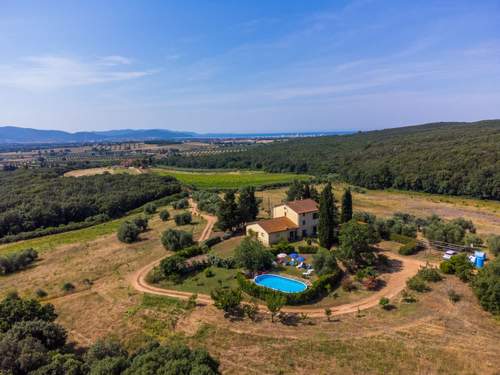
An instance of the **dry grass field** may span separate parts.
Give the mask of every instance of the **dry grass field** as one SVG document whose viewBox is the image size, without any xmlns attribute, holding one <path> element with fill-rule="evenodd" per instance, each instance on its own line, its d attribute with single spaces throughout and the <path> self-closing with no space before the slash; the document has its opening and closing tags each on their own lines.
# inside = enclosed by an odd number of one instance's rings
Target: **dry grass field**
<svg viewBox="0 0 500 375">
<path fill-rule="evenodd" d="M 365 211 L 383 217 L 391 216 L 394 212 L 406 212 L 421 217 L 425 217 L 436 214 L 448 220 L 459 217 L 464 217 L 473 221 L 478 230 L 479 234 L 500 233 L 500 202 L 466 198 L 418 193 L 395 191 L 363 190 L 364 193 L 353 192 L 353 200 L 354 210 Z M 257 192 L 258 197 L 262 198 L 261 215 L 268 216 L 269 207 L 281 203 L 286 195 L 286 188 Z M 335 195 L 339 204 L 345 184 L 335 184 Z"/>
<path fill-rule="evenodd" d="M 81 238 L 78 242 L 64 242 L 45 249 L 35 267 L 0 279 L 0 297 L 15 289 L 25 296 L 32 296 L 39 287 L 50 294 L 44 301 L 54 303 L 59 314 L 58 320 L 70 333 L 70 339 L 83 346 L 89 345 L 98 338 L 110 336 L 120 339 L 128 348 L 135 349 L 151 339 L 164 340 L 181 340 L 193 346 L 204 346 L 221 361 L 221 371 L 226 374 L 488 374 L 497 374 L 500 367 L 500 322 L 481 309 L 469 286 L 450 275 L 442 282 L 431 285 L 432 291 L 417 295 L 417 303 L 405 304 L 394 298 L 395 310 L 387 311 L 377 307 L 357 313 L 335 316 L 330 323 L 324 318 L 308 318 L 287 324 L 272 323 L 265 313 L 258 322 L 225 319 L 222 313 L 211 306 L 199 306 L 192 310 L 186 309 L 184 302 L 157 296 L 143 295 L 131 287 L 130 280 L 136 270 L 168 254 L 163 248 L 159 239 L 162 231 L 175 225 L 171 220 L 164 224 L 156 214 L 150 223 L 151 229 L 142 235 L 139 242 L 129 245 L 118 242 L 114 233 L 106 233 L 98 237 Z M 355 209 L 365 210 L 386 217 L 399 210 L 425 216 L 435 212 L 449 218 L 464 216 L 473 219 L 481 233 L 500 233 L 500 211 L 497 203 L 454 198 L 443 202 L 432 196 L 393 192 L 368 192 L 364 194 L 354 193 Z M 267 197 L 275 204 L 283 198 L 284 188 L 259 193 L 266 205 Z M 218 245 L 215 251 L 221 255 L 229 253 L 236 240 Z M 203 219 L 195 218 L 197 225 L 184 227 L 199 236 L 204 226 Z M 451 303 L 447 294 L 451 288 L 463 297 L 458 303 Z M 64 293 L 60 286 L 69 281 L 77 288 L 73 293 Z M 339 302 L 349 302 L 354 296 L 339 295 Z M 390 250 L 391 242 L 383 245 Z"/>
</svg>

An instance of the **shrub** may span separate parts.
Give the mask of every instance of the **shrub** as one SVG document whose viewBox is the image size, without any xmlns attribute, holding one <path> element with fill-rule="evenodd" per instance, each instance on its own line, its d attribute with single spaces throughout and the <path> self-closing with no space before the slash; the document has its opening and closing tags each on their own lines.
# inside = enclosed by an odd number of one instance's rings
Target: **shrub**
<svg viewBox="0 0 500 375">
<path fill-rule="evenodd" d="M 35 293 L 38 298 L 42 298 L 47 297 L 48 293 L 44 290 L 39 288 L 39 289 L 36 290 Z"/>
<path fill-rule="evenodd" d="M 232 258 L 222 258 L 217 256 L 213 254 L 209 254 L 207 260 L 210 265 L 216 267 L 228 269 L 234 269 L 236 266 L 236 261 Z"/>
<path fill-rule="evenodd" d="M 471 280 L 474 267 L 472 263 L 469 260 L 466 253 L 461 253 L 453 256 L 448 260 L 443 261 L 440 265 L 441 271 L 448 274 L 454 274 L 459 277 L 462 281 L 467 282 Z"/>
<path fill-rule="evenodd" d="M 126 243 L 131 243 L 136 242 L 138 238 L 141 231 L 140 228 L 135 225 L 135 224 L 128 221 L 125 221 L 125 222 L 121 224 L 118 230 L 117 236 L 120 241 Z"/>
<path fill-rule="evenodd" d="M 71 283 L 69 282 L 67 282 L 63 284 L 62 289 L 65 292 L 71 292 L 75 290 L 75 286 Z"/>
<path fill-rule="evenodd" d="M 216 236 L 208 239 L 204 242 L 204 245 L 211 247 L 221 242 L 222 242 L 222 238 L 220 236 Z"/>
<path fill-rule="evenodd" d="M 187 266 L 184 258 L 177 255 L 175 255 L 163 259 L 160 264 L 160 268 L 164 277 L 171 280 L 175 278 L 184 273 Z"/>
<path fill-rule="evenodd" d="M 298 246 L 298 252 L 301 254 L 313 254 L 317 253 L 320 248 L 318 246 L 314 246 L 310 245 L 308 246 Z"/>
<path fill-rule="evenodd" d="M 451 289 L 448 292 L 448 296 L 451 302 L 455 303 L 459 301 L 460 301 L 461 297 L 455 290 Z"/>
<path fill-rule="evenodd" d="M 138 217 L 137 217 L 132 220 L 132 223 L 137 226 L 140 230 L 142 232 L 146 231 L 148 228 L 148 220 L 146 217 L 142 216 Z"/>
<path fill-rule="evenodd" d="M 409 289 L 414 290 L 421 293 L 425 292 L 430 291 L 430 289 L 425 281 L 421 278 L 417 276 L 411 277 L 413 278 L 408 279 L 406 283 Z"/>
<path fill-rule="evenodd" d="M 206 277 L 209 278 L 214 277 L 215 275 L 215 274 L 211 268 L 209 268 L 205 269 L 205 273 L 204 271 Z"/>
<path fill-rule="evenodd" d="M 331 274 L 337 271 L 338 267 L 337 262 L 335 256 L 333 252 L 323 248 L 321 248 L 317 253 L 313 255 L 313 265 L 315 272 L 319 275 Z"/>
<path fill-rule="evenodd" d="M 161 212 L 160 210 L 159 216 L 162 221 L 168 221 L 170 217 L 170 214 L 168 210 L 162 210 Z"/>
<path fill-rule="evenodd" d="M 240 289 L 229 289 L 217 288 L 211 292 L 211 297 L 214 301 L 214 305 L 219 309 L 223 310 L 227 313 L 230 313 L 234 311 L 239 307 L 242 300 L 242 294 Z"/>
<path fill-rule="evenodd" d="M 464 238 L 464 244 L 467 246 L 473 245 L 471 246 L 476 247 L 483 245 L 483 241 L 481 237 L 474 233 L 467 233 Z"/>
<path fill-rule="evenodd" d="M 487 244 L 489 248 L 495 256 L 498 256 L 500 253 L 500 235 L 492 235 L 487 238 Z"/>
<path fill-rule="evenodd" d="M 273 259 L 272 253 L 266 249 L 262 243 L 249 237 L 246 237 L 235 250 L 234 258 L 237 263 L 238 264 L 248 270 L 254 272 L 270 269 L 272 265 Z"/>
<path fill-rule="evenodd" d="M 418 241 L 413 240 L 412 241 L 405 244 L 399 249 L 399 254 L 404 255 L 413 255 L 417 253 L 421 248 L 417 242 Z"/>
<path fill-rule="evenodd" d="M 266 305 L 271 314 L 271 318 L 272 322 L 274 322 L 274 318 L 279 312 L 286 303 L 286 297 L 281 294 L 275 293 L 273 294 L 269 294 L 266 298 Z"/>
<path fill-rule="evenodd" d="M 403 244 L 407 244 L 411 243 L 415 241 L 414 238 L 413 238 L 399 234 L 393 233 L 391 233 L 389 237 L 390 240 L 396 242 L 402 243 Z"/>
<path fill-rule="evenodd" d="M 185 259 L 187 259 L 200 255 L 205 254 L 209 249 L 208 247 L 204 246 L 193 245 L 185 248 L 177 252 L 176 255 Z"/>
<path fill-rule="evenodd" d="M 275 255 L 282 253 L 289 254 L 295 252 L 295 250 L 294 246 L 289 243 L 288 241 L 284 240 L 280 240 L 277 244 L 273 245 L 271 249 L 269 250 Z"/>
<path fill-rule="evenodd" d="M 161 241 L 164 247 L 168 250 L 174 251 L 178 251 L 193 244 L 192 234 L 187 232 L 171 229 L 169 229 L 162 233 Z"/>
<path fill-rule="evenodd" d="M 250 319 L 253 321 L 256 321 L 259 311 L 259 307 L 258 303 L 255 300 L 251 302 L 253 303 L 248 304 L 244 304 L 243 309 L 244 314 Z"/>
<path fill-rule="evenodd" d="M 184 198 L 182 199 L 181 199 L 172 203 L 172 207 L 175 209 L 184 209 L 188 207 L 189 206 L 189 202 L 188 199 Z"/>
<path fill-rule="evenodd" d="M 427 265 L 425 267 L 421 267 L 417 274 L 417 275 L 425 281 L 432 282 L 437 282 L 442 280 L 442 277 L 437 268 Z"/>
<path fill-rule="evenodd" d="M 191 223 L 192 221 L 192 216 L 190 212 L 182 212 L 184 213 L 180 213 L 174 216 L 174 219 L 177 226 L 186 225 Z"/>
<path fill-rule="evenodd" d="M 344 291 L 350 292 L 357 289 L 353 282 L 350 278 L 347 277 L 341 281 L 341 286 Z"/>
<path fill-rule="evenodd" d="M 153 203 L 149 203 L 144 206 L 144 213 L 150 215 L 155 213 L 156 211 L 156 207 Z"/>
<path fill-rule="evenodd" d="M 407 291 L 409 290 L 405 289 L 402 292 L 402 301 L 406 303 L 415 303 L 417 300 L 413 294 Z"/>
<path fill-rule="evenodd" d="M 390 306 L 390 301 L 387 297 L 383 297 L 379 299 L 379 304 L 383 309 L 388 310 Z"/>
<path fill-rule="evenodd" d="M 446 274 L 454 274 L 455 270 L 453 265 L 451 261 L 449 260 L 445 260 L 440 263 L 439 267 L 442 272 Z"/>
<path fill-rule="evenodd" d="M 496 258 L 491 261 L 482 269 L 478 273 L 472 283 L 473 290 L 478 298 L 481 305 L 484 309 L 495 315 L 500 315 L 500 258 Z"/>
<path fill-rule="evenodd" d="M 38 257 L 38 253 L 31 248 L 27 248 L 29 249 L 22 250 L 18 252 L 4 257 L 0 257 L 0 275 L 5 275 L 19 271 L 26 268 L 34 262 Z"/>
</svg>

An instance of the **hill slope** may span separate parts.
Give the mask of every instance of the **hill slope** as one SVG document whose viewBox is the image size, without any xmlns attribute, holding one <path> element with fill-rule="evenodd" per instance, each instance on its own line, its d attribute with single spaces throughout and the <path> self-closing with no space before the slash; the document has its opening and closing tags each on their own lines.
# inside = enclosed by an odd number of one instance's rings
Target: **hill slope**
<svg viewBox="0 0 500 375">
<path fill-rule="evenodd" d="M 370 188 L 394 188 L 444 194 L 465 195 L 490 199 L 500 199 L 500 119 L 473 123 L 437 123 L 338 136 L 326 137 L 305 138 L 254 147 L 244 152 L 185 158 L 174 157 L 168 160 L 168 164 L 183 167 L 208 168 L 244 168 L 261 169 L 274 172 L 285 172 L 308 173 L 317 175 L 338 174 L 350 183 Z"/>
</svg>

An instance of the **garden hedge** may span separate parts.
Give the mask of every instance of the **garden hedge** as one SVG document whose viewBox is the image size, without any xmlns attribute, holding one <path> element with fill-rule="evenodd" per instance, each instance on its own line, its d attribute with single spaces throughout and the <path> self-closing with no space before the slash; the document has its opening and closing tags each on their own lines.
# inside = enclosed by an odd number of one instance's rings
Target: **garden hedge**
<svg viewBox="0 0 500 375">
<path fill-rule="evenodd" d="M 331 289 L 340 281 L 342 274 L 342 270 L 338 270 L 334 273 L 321 276 L 304 291 L 299 293 L 285 293 L 277 291 L 258 285 L 251 280 L 247 279 L 242 273 L 237 273 L 237 280 L 240 287 L 244 292 L 254 297 L 265 300 L 274 295 L 279 295 L 283 297 L 288 305 L 297 305 L 309 303 L 319 299 L 327 294 L 329 290 L 328 285 Z"/>
</svg>

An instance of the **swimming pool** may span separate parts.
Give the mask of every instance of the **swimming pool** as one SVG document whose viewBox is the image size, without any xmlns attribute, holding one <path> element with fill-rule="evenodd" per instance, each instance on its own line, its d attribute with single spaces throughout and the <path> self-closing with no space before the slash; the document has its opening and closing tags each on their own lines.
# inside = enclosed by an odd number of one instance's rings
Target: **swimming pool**
<svg viewBox="0 0 500 375">
<path fill-rule="evenodd" d="M 255 277 L 254 280 L 257 285 L 263 286 L 271 289 L 276 290 L 287 293 L 298 293 L 303 291 L 307 289 L 307 285 L 304 283 L 296 280 L 281 276 L 272 274 L 264 274 Z"/>
</svg>

